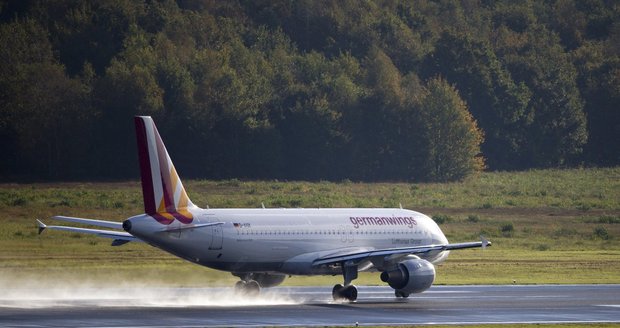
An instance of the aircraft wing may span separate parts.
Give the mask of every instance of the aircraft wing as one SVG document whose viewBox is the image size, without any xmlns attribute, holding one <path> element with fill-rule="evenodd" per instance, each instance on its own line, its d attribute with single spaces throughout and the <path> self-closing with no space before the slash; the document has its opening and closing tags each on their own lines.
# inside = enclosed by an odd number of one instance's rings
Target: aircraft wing
<svg viewBox="0 0 620 328">
<path fill-rule="evenodd" d="M 482 241 L 476 242 L 470 242 L 460 243 L 450 244 L 446 245 L 445 251 L 446 250 L 454 250 L 470 248 L 475 248 L 479 247 L 484 248 L 491 246 L 491 242 L 483 238 L 482 237 Z"/>
<path fill-rule="evenodd" d="M 374 257 L 384 257 L 398 255 L 410 255 L 422 254 L 434 251 L 454 250 L 459 249 L 482 247 L 486 247 L 491 245 L 491 242 L 483 238 L 478 242 L 472 242 L 451 244 L 439 245 L 411 246 L 412 247 L 391 248 L 365 251 L 353 252 L 346 254 L 341 254 L 319 258 L 313 261 L 313 266 L 317 266 L 329 264 L 340 263 L 348 261 L 359 262 L 366 259 L 370 259 Z"/>
</svg>

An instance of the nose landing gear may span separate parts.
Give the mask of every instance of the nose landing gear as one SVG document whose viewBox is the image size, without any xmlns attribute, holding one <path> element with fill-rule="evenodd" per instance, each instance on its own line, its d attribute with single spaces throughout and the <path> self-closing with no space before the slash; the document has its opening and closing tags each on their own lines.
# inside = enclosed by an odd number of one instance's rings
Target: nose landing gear
<svg viewBox="0 0 620 328">
<path fill-rule="evenodd" d="M 395 296 L 398 298 L 402 298 L 404 299 L 408 298 L 410 294 L 405 292 L 396 290 L 395 292 Z"/>
</svg>

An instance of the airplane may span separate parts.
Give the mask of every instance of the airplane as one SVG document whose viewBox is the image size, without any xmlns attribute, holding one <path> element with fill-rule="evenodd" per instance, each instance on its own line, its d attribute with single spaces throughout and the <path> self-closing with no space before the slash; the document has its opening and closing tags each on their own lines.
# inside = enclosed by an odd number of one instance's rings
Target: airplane
<svg viewBox="0 0 620 328">
<path fill-rule="evenodd" d="M 82 228 L 67 226 L 47 226 L 38 219 L 39 233 L 49 229 L 91 234 L 112 239 L 112 246 L 119 246 L 131 242 L 144 242 L 193 263 L 219 270 L 227 271 L 240 278 L 233 290 L 245 295 L 257 295 L 261 289 L 280 285 L 288 275 L 342 275 L 343 283 L 333 286 L 332 296 L 335 301 L 357 301 L 358 290 L 352 283 L 362 271 L 380 272 L 380 279 L 394 289 L 396 298 L 406 298 L 413 293 L 420 293 L 430 288 L 435 278 L 435 266 L 445 260 L 451 250 L 491 246 L 491 242 L 481 236 L 481 241 L 450 244 L 435 221 L 421 213 L 401 208 L 314 208 L 310 209 L 258 208 L 203 209 L 193 204 L 186 192 L 152 118 L 148 116 L 135 116 L 134 121 L 136 130 L 144 208 L 144 213 L 130 217 L 122 222 L 118 222 L 63 216 L 51 217 L 56 220 L 107 228 L 103 229 Z"/>
</svg>

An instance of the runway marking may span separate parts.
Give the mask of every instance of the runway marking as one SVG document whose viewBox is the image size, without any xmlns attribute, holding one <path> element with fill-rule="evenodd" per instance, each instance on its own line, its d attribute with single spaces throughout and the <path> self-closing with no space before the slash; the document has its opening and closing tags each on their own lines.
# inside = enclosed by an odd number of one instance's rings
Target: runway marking
<svg viewBox="0 0 620 328">
<path fill-rule="evenodd" d="M 602 305 L 594 305 L 600 307 L 605 307 L 620 308 L 620 305 L 614 304 L 608 304 L 610 305 L 604 304 L 600 304 Z"/>
</svg>

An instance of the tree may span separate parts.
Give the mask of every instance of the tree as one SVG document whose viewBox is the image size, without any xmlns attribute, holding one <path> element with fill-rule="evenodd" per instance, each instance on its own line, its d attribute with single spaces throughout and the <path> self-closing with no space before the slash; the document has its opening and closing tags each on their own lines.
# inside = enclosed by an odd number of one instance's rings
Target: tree
<svg viewBox="0 0 620 328">
<path fill-rule="evenodd" d="M 585 146 L 583 160 L 586 164 L 611 166 L 620 164 L 620 147 L 614 145 L 614 140 L 620 140 L 620 111 L 617 105 L 620 101 L 620 54 L 607 51 L 602 42 L 587 42 L 572 54 L 579 73 L 578 83 L 585 102 L 584 110 L 587 116 L 588 132 L 588 141 Z M 618 31 L 620 37 L 620 27 Z"/>
<path fill-rule="evenodd" d="M 356 0 L 301 1 L 207 1 L 165 0 L 138 2 L 127 0 L 59 1 L 0 1 L 0 143 L 8 158 L 0 162 L 0 174 L 10 180 L 25 172 L 37 178 L 75 178 L 88 171 L 91 178 L 128 178 L 136 174 L 132 119 L 133 115 L 152 115 L 159 125 L 183 175 L 201 178 L 251 178 L 401 180 L 457 180 L 482 167 L 475 146 L 482 130 L 486 137 L 480 148 L 490 169 L 521 169 L 575 165 L 619 165 L 620 149 L 608 143 L 618 138 L 620 8 L 612 1 L 597 0 L 509 1 Z M 432 133 L 460 131 L 439 116 L 469 111 L 473 117 L 452 114 L 458 124 L 469 126 L 469 138 L 440 138 Z M 459 160 L 441 161 L 455 155 Z"/>
<path fill-rule="evenodd" d="M 579 157 L 587 140 L 586 119 L 583 110 L 583 104 L 577 84 L 577 73 L 568 54 L 564 52 L 558 36 L 541 25 L 536 24 L 529 27 L 525 33 L 518 36 L 519 42 L 508 42 L 511 32 L 504 30 L 506 34 L 498 44 L 498 52 L 502 54 L 503 60 L 515 81 L 526 85 L 532 94 L 527 110 L 532 119 L 527 128 L 527 137 L 520 161 L 521 168 L 539 167 L 552 167 L 569 165 Z"/>
<path fill-rule="evenodd" d="M 2 145 L 9 155 L 0 168 L 0 174 L 4 175 L 4 170 L 33 178 L 55 179 L 79 176 L 84 174 L 84 163 L 79 164 L 72 160 L 74 154 L 84 154 L 88 148 L 87 142 L 92 115 L 88 86 L 79 79 L 67 77 L 63 66 L 54 59 L 51 45 L 43 28 L 33 20 L 16 20 L 0 26 L 0 42 L 3 46 L 0 53 L 3 63 L 0 68 L 0 129 L 7 139 L 2 138 Z"/>
<path fill-rule="evenodd" d="M 478 40 L 466 33 L 454 32 L 444 32 L 437 41 L 435 50 L 425 63 L 423 73 L 428 77 L 438 73 L 451 83 L 455 84 L 481 129 L 485 131 L 485 140 L 482 145 L 482 149 L 490 169 L 520 169 L 521 158 L 528 141 L 528 126 L 531 122 L 527 108 L 532 94 L 524 83 L 515 83 L 510 73 L 497 57 L 489 43 L 483 40 Z"/>
<path fill-rule="evenodd" d="M 423 153 L 424 158 L 416 159 L 423 161 L 422 167 L 424 179 L 432 181 L 449 181 L 460 180 L 484 168 L 484 162 L 480 152 L 480 145 L 483 139 L 483 134 L 478 128 L 476 122 L 468 111 L 465 103 L 460 97 L 455 87 L 450 85 L 443 78 L 433 78 L 426 83 L 427 94 L 421 101 L 419 113 L 421 134 L 424 138 L 423 143 L 425 148 Z"/>
</svg>

